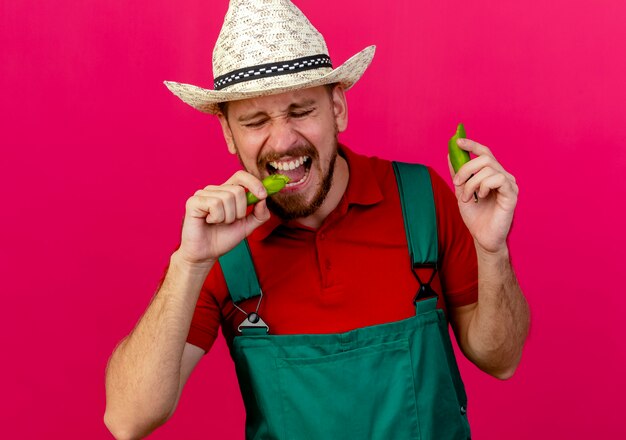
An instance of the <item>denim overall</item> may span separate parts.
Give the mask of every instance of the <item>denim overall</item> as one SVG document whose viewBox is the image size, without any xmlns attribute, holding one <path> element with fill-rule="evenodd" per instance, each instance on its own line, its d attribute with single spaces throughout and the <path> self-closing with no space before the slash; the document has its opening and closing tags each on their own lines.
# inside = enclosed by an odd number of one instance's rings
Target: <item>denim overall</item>
<svg viewBox="0 0 626 440">
<path fill-rule="evenodd" d="M 470 432 L 466 412 L 467 400 L 450 341 L 447 321 L 442 310 L 436 308 L 437 295 L 429 285 L 437 270 L 438 252 L 436 218 L 430 177 L 425 166 L 394 162 L 393 166 L 399 188 L 412 267 L 432 267 L 433 275 L 427 283 L 418 279 L 421 287 L 414 298 L 406 298 L 415 303 L 416 315 L 404 320 L 361 328 L 337 334 L 271 335 L 268 327 L 257 313 L 249 313 L 239 328 L 241 335 L 234 338 L 231 350 L 246 410 L 246 439 L 361 439 L 366 440 L 415 439 L 470 439 Z M 247 242 L 243 242 L 219 260 L 234 304 L 259 295 L 261 291 L 254 269 Z"/>
</svg>

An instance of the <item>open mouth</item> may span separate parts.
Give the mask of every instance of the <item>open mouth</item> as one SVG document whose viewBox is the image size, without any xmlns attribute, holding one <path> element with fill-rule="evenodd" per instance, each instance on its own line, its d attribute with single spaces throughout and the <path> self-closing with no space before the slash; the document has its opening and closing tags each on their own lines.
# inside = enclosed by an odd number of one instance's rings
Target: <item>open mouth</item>
<svg viewBox="0 0 626 440">
<path fill-rule="evenodd" d="M 305 182 L 308 176 L 311 165 L 311 158 L 308 156 L 299 156 L 299 157 L 288 159 L 287 160 L 273 161 L 268 162 L 266 168 L 270 174 L 282 174 L 288 177 L 290 182 L 285 186 L 288 188 L 299 185 Z"/>
</svg>

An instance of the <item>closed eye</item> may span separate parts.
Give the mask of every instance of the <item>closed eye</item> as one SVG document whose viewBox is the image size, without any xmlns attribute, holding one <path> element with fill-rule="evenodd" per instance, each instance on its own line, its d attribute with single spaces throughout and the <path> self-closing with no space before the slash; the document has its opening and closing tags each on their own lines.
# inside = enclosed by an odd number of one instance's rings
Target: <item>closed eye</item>
<svg viewBox="0 0 626 440">
<path fill-rule="evenodd" d="M 308 110 L 295 112 L 291 112 L 290 115 L 293 118 L 301 118 L 305 117 L 313 112 L 314 109 L 310 109 Z"/>
<path fill-rule="evenodd" d="M 251 128 L 258 128 L 262 126 L 266 123 L 267 119 L 262 119 L 260 120 L 254 121 L 244 124 L 244 127 Z"/>
</svg>

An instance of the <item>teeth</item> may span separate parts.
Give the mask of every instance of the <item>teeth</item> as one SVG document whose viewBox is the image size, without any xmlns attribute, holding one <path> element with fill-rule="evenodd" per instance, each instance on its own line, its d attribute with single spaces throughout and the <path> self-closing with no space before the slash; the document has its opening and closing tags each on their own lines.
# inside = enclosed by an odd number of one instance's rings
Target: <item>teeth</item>
<svg viewBox="0 0 626 440">
<path fill-rule="evenodd" d="M 269 162 L 269 165 L 278 170 L 284 171 L 289 170 L 293 170 L 301 166 L 310 159 L 308 156 L 303 156 L 299 158 L 292 161 L 286 162 L 279 162 L 273 161 Z"/>
<path fill-rule="evenodd" d="M 307 179 L 309 173 L 308 169 L 305 173 L 305 175 L 299 181 L 295 182 L 291 182 L 286 185 L 286 187 L 291 187 L 299 184 L 303 182 Z"/>
</svg>

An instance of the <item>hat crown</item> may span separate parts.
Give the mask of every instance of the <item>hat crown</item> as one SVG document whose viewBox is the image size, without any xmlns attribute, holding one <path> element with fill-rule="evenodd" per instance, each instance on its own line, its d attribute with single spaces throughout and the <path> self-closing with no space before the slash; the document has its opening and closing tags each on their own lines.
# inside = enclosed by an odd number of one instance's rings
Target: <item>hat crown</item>
<svg viewBox="0 0 626 440">
<path fill-rule="evenodd" d="M 298 8 L 290 0 L 231 0 L 213 52 L 213 73 L 215 78 L 243 68 L 329 53 L 323 37 Z"/>
</svg>

